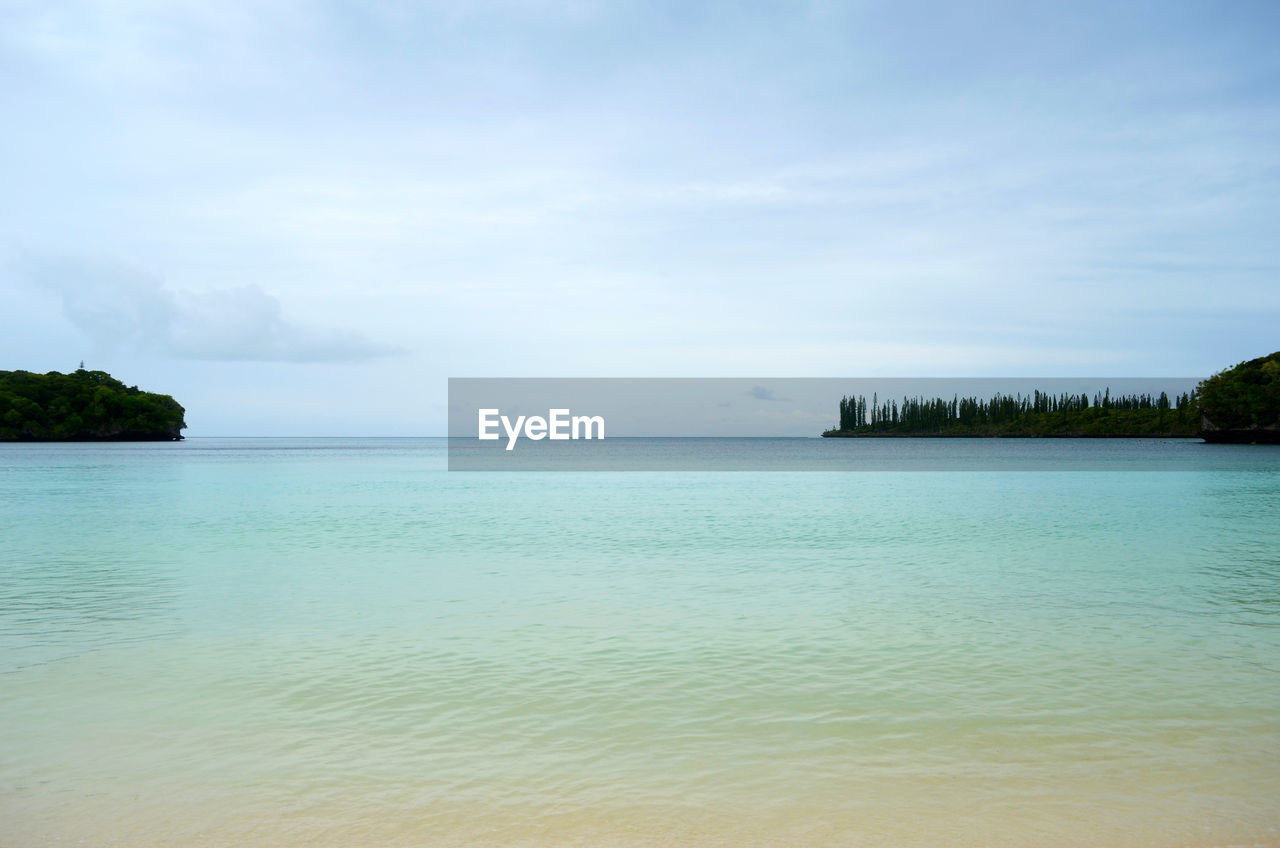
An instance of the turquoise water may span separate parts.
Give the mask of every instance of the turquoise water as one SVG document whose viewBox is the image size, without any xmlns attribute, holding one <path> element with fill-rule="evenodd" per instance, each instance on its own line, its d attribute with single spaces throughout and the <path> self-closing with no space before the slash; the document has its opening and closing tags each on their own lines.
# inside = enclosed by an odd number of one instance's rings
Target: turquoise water
<svg viewBox="0 0 1280 848">
<path fill-rule="evenodd" d="M 192 440 L 172 445 L 3 445 L 0 467 L 0 845 L 830 845 L 1280 845 L 1280 450 L 1242 445 L 1217 468 L 1200 453 L 1186 471 L 1050 472 L 449 474 L 443 440 Z M 1124 444 L 1076 443 L 1083 455 Z"/>
</svg>

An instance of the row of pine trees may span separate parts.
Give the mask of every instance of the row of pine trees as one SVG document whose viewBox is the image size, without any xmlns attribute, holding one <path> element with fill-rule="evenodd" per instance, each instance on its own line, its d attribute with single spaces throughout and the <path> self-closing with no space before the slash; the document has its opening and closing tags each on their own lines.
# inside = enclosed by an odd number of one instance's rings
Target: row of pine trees
<svg viewBox="0 0 1280 848">
<path fill-rule="evenodd" d="M 914 397 L 881 401 L 875 393 L 869 403 L 863 395 L 843 397 L 839 405 L 839 430 L 846 432 L 888 432 L 895 431 L 917 433 L 940 432 L 956 428 L 997 426 L 1015 424 L 1032 416 L 1063 416 L 1091 409 L 1125 411 L 1175 412 L 1178 419 L 1187 417 L 1195 402 L 1195 393 L 1183 393 L 1172 399 L 1163 391 L 1158 396 L 1139 394 L 1111 396 L 1109 388 L 1090 399 L 1087 394 L 1053 394 L 1037 390 L 1029 395 L 996 394 L 989 399 L 955 396 L 951 399 Z"/>
</svg>

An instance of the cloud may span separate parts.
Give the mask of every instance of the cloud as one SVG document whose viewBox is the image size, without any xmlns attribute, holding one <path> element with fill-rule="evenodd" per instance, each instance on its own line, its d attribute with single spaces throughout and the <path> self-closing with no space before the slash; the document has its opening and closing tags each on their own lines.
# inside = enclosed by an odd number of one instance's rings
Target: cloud
<svg viewBox="0 0 1280 848">
<path fill-rule="evenodd" d="M 773 401 L 790 402 L 790 398 L 784 398 L 776 397 L 773 390 L 761 385 L 755 385 L 746 394 L 754 399 L 764 401 Z"/>
<path fill-rule="evenodd" d="M 27 278 L 60 298 L 64 316 L 105 350 L 133 349 L 182 359 L 311 363 L 357 362 L 400 353 L 400 349 L 368 340 L 356 331 L 300 325 L 285 316 L 280 301 L 256 284 L 199 292 L 168 289 L 155 275 L 117 263 L 84 260 L 24 262 Z"/>
</svg>

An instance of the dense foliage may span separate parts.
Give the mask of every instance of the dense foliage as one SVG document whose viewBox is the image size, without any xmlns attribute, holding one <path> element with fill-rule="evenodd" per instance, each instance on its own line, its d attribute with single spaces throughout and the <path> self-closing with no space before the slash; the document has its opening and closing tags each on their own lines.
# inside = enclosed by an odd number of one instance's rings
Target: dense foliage
<svg viewBox="0 0 1280 848">
<path fill-rule="evenodd" d="M 52 371 L 43 375 L 22 371 L 0 371 L 0 440 L 173 440 L 182 438 L 181 430 L 185 428 L 184 408 L 169 396 L 140 391 L 136 386 L 128 387 L 105 372 L 80 369 L 70 375 Z"/>
<path fill-rule="evenodd" d="M 1217 428 L 1240 429 L 1280 426 L 1280 350 L 1267 356 L 1247 361 L 1213 376 L 1202 382 L 1199 388 L 1202 409 L 1209 422 Z"/>
<path fill-rule="evenodd" d="M 1111 397 L 1109 389 L 1090 398 L 1085 394 L 1053 394 L 1037 391 L 1027 396 L 998 394 L 986 400 L 975 397 L 945 399 L 903 398 L 900 405 L 896 399 L 881 402 L 874 394 L 870 403 L 861 395 L 840 400 L 839 427 L 823 435 L 1068 436 L 1191 436 L 1197 433 L 1197 406 L 1194 394 L 1183 394 L 1171 400 L 1165 392 L 1156 397 L 1148 394 Z"/>
</svg>

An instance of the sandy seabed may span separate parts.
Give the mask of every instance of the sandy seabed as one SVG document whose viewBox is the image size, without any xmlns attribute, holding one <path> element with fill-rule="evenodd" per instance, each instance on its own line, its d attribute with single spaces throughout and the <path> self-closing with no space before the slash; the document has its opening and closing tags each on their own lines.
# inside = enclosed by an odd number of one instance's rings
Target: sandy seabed
<svg viewBox="0 0 1280 848">
<path fill-rule="evenodd" d="M 837 812 L 817 807 L 802 808 L 770 802 L 713 810 L 693 805 L 615 806 L 606 810 L 557 809 L 557 805 L 489 805 L 475 799 L 433 809 L 395 809 L 384 803 L 357 807 L 329 797 L 318 803 L 301 800 L 272 808 L 264 798 L 239 797 L 199 803 L 111 792 L 85 797 L 22 791 L 0 796 L 0 848 L 77 845 L 134 848 L 166 846 L 344 846 L 442 846 L 446 848 L 481 846 L 600 846 L 604 848 L 656 848 L 660 846 L 847 846 L 851 848 L 899 848 L 1005 846 L 1012 848 L 1280 848 L 1277 802 L 1206 799 L 1203 805 L 1141 808 L 1117 798 L 1109 807 L 1091 809 L 1070 797 L 1029 805 L 1014 792 L 1006 802 L 975 809 L 954 809 L 945 799 L 900 799 L 897 804 L 850 803 Z"/>
</svg>

